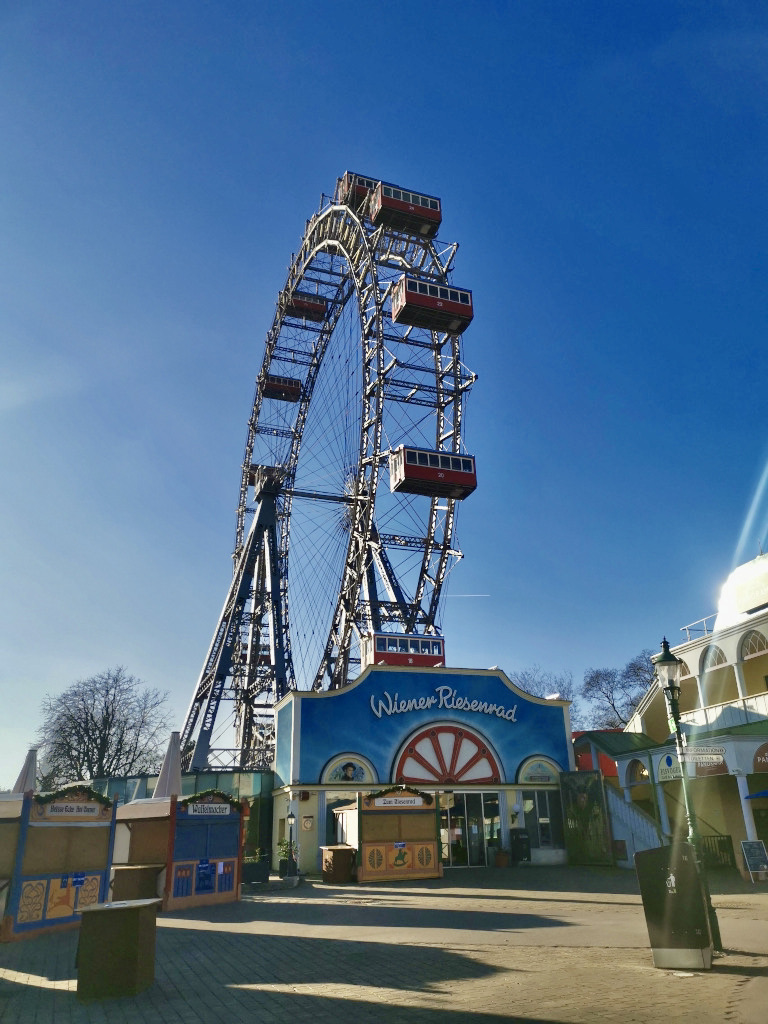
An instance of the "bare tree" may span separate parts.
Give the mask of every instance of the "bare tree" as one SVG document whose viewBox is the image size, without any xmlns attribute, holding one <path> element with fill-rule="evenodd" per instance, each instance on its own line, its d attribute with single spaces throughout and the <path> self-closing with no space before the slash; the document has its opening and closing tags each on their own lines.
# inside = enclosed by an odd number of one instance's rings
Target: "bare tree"
<svg viewBox="0 0 768 1024">
<path fill-rule="evenodd" d="M 51 788 L 68 782 L 157 771 L 162 761 L 168 730 L 166 703 L 168 695 L 148 686 L 120 666 L 74 683 L 58 696 L 45 695 L 42 705 L 43 722 L 39 735 L 41 746 L 41 770 L 44 788 Z"/>
<path fill-rule="evenodd" d="M 655 652 L 646 648 L 629 661 L 623 669 L 609 668 L 591 668 L 586 671 L 580 694 L 592 707 L 591 727 L 608 729 L 623 728 L 628 722 L 642 697 L 651 684 L 654 676 L 654 667 L 650 660 Z"/>
<path fill-rule="evenodd" d="M 538 664 L 529 668 L 509 673 L 509 678 L 518 686 L 529 694 L 540 697 L 557 697 L 564 700 L 572 701 L 570 710 L 571 724 L 573 728 L 579 728 L 582 715 L 575 691 L 573 677 L 570 671 L 559 673 L 543 670 Z"/>
</svg>

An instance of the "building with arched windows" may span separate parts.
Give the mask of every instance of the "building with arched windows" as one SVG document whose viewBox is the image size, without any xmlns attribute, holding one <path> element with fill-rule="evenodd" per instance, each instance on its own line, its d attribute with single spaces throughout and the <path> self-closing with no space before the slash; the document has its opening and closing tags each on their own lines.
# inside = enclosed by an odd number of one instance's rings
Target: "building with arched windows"
<svg viewBox="0 0 768 1024">
<path fill-rule="evenodd" d="M 290 691 L 277 706 L 273 843 L 289 838 L 289 814 L 293 814 L 294 841 L 298 841 L 298 862 L 301 872 L 317 872 L 321 863 L 321 848 L 338 842 L 338 811 L 349 808 L 359 795 L 404 786 L 428 794 L 435 807 L 440 859 L 445 867 L 493 865 L 496 849 L 509 849 L 518 831 L 526 833 L 533 863 L 565 863 L 566 859 L 559 776 L 574 769 L 568 700 L 537 698 L 519 689 L 499 670 L 477 670 L 369 665 L 350 686 L 327 692 Z"/>
<path fill-rule="evenodd" d="M 689 751 L 711 752 L 712 764 L 688 764 L 691 792 L 706 857 L 710 863 L 734 863 L 743 870 L 740 842 L 761 839 L 768 845 L 768 555 L 763 555 L 733 570 L 723 587 L 717 613 L 683 628 L 684 640 L 671 650 L 683 662 L 680 699 L 681 725 Z M 628 808 L 609 800 L 612 822 L 631 807 L 638 822 L 645 817 L 652 826 L 643 845 L 652 845 L 654 827 L 660 843 L 684 829 L 685 816 L 680 780 L 681 772 L 670 731 L 664 694 L 654 685 L 643 697 L 623 734 L 589 734 L 585 742 L 597 753 L 609 754 L 617 764 L 616 783 Z"/>
</svg>

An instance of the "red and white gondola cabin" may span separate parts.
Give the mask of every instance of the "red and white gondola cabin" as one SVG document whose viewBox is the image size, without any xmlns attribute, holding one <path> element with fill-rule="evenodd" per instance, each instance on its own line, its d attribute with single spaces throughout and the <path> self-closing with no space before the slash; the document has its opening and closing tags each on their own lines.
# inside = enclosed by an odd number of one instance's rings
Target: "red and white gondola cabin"
<svg viewBox="0 0 768 1024">
<path fill-rule="evenodd" d="M 352 172 L 346 171 L 343 176 L 341 186 L 341 198 L 342 202 L 356 209 L 366 199 L 368 195 L 379 183 L 378 179 L 373 179 L 367 176 Z"/>
<path fill-rule="evenodd" d="M 463 500 L 477 488 L 475 457 L 400 446 L 389 455 L 390 489 L 392 493 L 406 493 L 437 497 L 446 497 Z"/>
<path fill-rule="evenodd" d="M 300 402 L 302 384 L 300 380 L 271 374 L 266 374 L 263 380 L 262 391 L 263 397 L 282 401 L 293 402 Z"/>
<path fill-rule="evenodd" d="M 468 327 L 473 318 L 472 294 L 469 290 L 425 281 L 403 274 L 394 285 L 391 303 L 392 319 L 395 323 L 436 330 L 443 330 L 452 334 L 460 334 Z"/>
<path fill-rule="evenodd" d="M 420 636 L 408 634 L 376 633 L 362 637 L 362 666 L 374 665 L 391 665 L 427 668 L 445 666 L 444 641 L 442 637 L 432 636 Z"/>
<path fill-rule="evenodd" d="M 395 186 L 380 182 L 373 188 L 370 211 L 371 219 L 376 226 L 381 225 L 434 239 L 440 226 L 442 217 L 440 200 L 435 197 L 404 190 Z"/>
<path fill-rule="evenodd" d="M 327 312 L 327 304 L 325 298 L 317 294 L 295 291 L 291 293 L 286 291 L 281 294 L 281 302 L 284 314 L 291 317 L 300 318 L 318 322 L 325 320 Z"/>
</svg>

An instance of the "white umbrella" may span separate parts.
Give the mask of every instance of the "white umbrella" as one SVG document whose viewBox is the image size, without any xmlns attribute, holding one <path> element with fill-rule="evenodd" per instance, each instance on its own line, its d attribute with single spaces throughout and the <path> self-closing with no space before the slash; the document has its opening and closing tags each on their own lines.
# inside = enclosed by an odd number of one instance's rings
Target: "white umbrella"
<svg viewBox="0 0 768 1024">
<path fill-rule="evenodd" d="M 37 748 L 33 747 L 29 751 L 26 757 L 24 764 L 12 791 L 15 794 L 23 794 L 30 790 L 34 791 L 36 786 L 37 764 Z"/>
<path fill-rule="evenodd" d="M 180 796 L 181 790 L 180 733 L 174 730 L 171 735 L 169 743 L 159 777 L 153 795 L 153 799 L 169 798 L 173 795 Z"/>
</svg>

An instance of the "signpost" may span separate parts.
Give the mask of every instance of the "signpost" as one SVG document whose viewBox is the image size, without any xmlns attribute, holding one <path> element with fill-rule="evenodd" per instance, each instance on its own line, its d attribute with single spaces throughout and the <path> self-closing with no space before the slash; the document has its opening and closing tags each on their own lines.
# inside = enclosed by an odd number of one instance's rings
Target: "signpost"
<svg viewBox="0 0 768 1024">
<path fill-rule="evenodd" d="M 707 768 L 712 768 L 723 764 L 725 747 L 692 746 L 686 747 L 680 755 L 674 754 L 668 754 L 663 757 L 658 768 L 658 781 L 668 781 L 681 777 L 681 763 L 689 764 Z"/>
<path fill-rule="evenodd" d="M 710 766 L 720 764 L 724 761 L 725 747 L 718 747 L 696 746 L 691 745 L 686 747 L 682 756 L 684 761 L 691 764 Z"/>
</svg>

